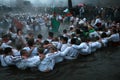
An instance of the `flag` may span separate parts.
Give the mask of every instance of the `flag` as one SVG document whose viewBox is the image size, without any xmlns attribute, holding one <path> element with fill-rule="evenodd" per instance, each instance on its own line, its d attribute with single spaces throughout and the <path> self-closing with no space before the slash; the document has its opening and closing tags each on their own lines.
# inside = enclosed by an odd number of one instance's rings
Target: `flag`
<svg viewBox="0 0 120 80">
<path fill-rule="evenodd" d="M 68 8 L 63 11 L 65 14 L 65 16 L 70 17 L 68 16 L 72 16 L 72 15 L 69 10 Z"/>
<path fill-rule="evenodd" d="M 72 0 L 68 0 L 68 5 L 69 9 L 72 9 Z"/>
<path fill-rule="evenodd" d="M 54 18 L 52 18 L 51 21 L 52 28 L 52 32 L 58 32 L 59 26 L 60 26 L 60 22 L 58 21 Z"/>
<path fill-rule="evenodd" d="M 78 5 L 79 7 L 83 7 L 85 5 L 83 3 L 79 3 Z"/>
<path fill-rule="evenodd" d="M 69 11 L 68 7 L 67 9 L 66 9 L 62 12 L 68 13 Z"/>
</svg>

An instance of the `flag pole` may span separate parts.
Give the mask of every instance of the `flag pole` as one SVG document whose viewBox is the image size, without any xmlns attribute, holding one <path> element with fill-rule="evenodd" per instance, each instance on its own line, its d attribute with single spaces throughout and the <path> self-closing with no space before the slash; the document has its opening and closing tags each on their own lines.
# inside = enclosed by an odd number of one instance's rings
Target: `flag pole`
<svg viewBox="0 0 120 80">
<path fill-rule="evenodd" d="M 70 11 L 71 13 L 72 7 L 72 0 L 68 0 L 68 8 Z"/>
</svg>

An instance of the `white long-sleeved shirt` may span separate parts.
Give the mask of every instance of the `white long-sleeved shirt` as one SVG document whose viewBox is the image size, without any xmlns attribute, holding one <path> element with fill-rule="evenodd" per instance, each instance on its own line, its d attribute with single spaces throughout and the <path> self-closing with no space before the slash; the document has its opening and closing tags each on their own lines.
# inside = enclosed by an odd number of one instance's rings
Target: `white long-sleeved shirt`
<svg viewBox="0 0 120 80">
<path fill-rule="evenodd" d="M 119 33 L 115 33 L 117 34 L 112 34 L 108 39 L 109 41 L 118 42 L 120 41 L 120 38 Z"/>
<path fill-rule="evenodd" d="M 52 41 L 51 43 L 56 47 L 58 48 L 56 49 L 60 49 L 60 48 L 62 44 L 63 43 L 61 43 L 57 41 Z"/>
<path fill-rule="evenodd" d="M 95 31 L 90 33 L 89 34 L 90 39 L 91 38 L 96 37 L 100 37 L 100 35 Z"/>
<path fill-rule="evenodd" d="M 107 47 L 108 39 L 106 38 L 102 38 L 102 40 L 101 40 L 103 44 L 104 47 Z"/>
<path fill-rule="evenodd" d="M 52 44 L 56 47 L 57 47 L 58 50 L 60 50 L 62 46 L 62 43 L 61 42 L 53 41 Z"/>
<path fill-rule="evenodd" d="M 12 47 L 7 43 L 2 43 L 1 46 L 2 49 L 5 49 L 7 47 Z M 11 41 L 10 40 L 10 42 L 11 42 Z"/>
<path fill-rule="evenodd" d="M 89 46 L 91 50 L 91 52 L 95 52 L 97 49 L 102 47 L 102 44 L 100 42 L 96 41 L 97 42 L 89 42 Z"/>
<path fill-rule="evenodd" d="M 60 51 L 58 51 L 53 54 L 55 54 L 55 58 L 53 59 L 55 59 L 55 63 L 57 63 L 62 62 L 64 58 L 62 57 Z"/>
<path fill-rule="evenodd" d="M 14 64 L 22 58 L 20 56 L 14 57 L 11 55 L 6 55 L 8 56 L 2 55 L 0 56 L 1 64 L 3 67 L 4 67 L 12 65 L 16 65 Z"/>
<path fill-rule="evenodd" d="M 43 72 L 47 70 L 53 70 L 53 69 L 55 65 L 55 63 L 62 62 L 63 61 L 63 57 L 61 56 L 61 52 L 60 51 L 56 51 L 58 52 L 50 53 L 46 54 L 44 59 L 43 59 L 38 67 L 39 71 L 42 71 Z"/>
<path fill-rule="evenodd" d="M 98 17 L 95 21 L 94 25 L 96 25 L 98 23 L 102 23 L 101 19 L 99 18 Z"/>
<path fill-rule="evenodd" d="M 31 68 L 32 67 L 37 67 L 40 63 L 41 61 L 39 56 L 35 56 L 25 59 L 23 59 L 20 61 L 16 63 L 17 68 L 21 69 L 25 69 L 29 67 Z"/>
<path fill-rule="evenodd" d="M 60 51 L 63 52 L 68 46 L 68 44 L 62 44 Z"/>
<path fill-rule="evenodd" d="M 4 55 L 0 55 L 1 66 L 5 67 L 9 65 L 5 62 Z"/>
<path fill-rule="evenodd" d="M 83 55 L 91 54 L 91 50 L 88 44 L 89 43 L 83 42 L 79 45 L 73 45 L 73 47 L 79 50 L 78 52 Z"/>
<path fill-rule="evenodd" d="M 71 59 L 69 60 L 73 59 L 76 59 L 79 54 L 78 55 L 78 50 L 75 48 L 71 46 L 67 47 L 63 52 L 60 52 L 60 55 L 64 57 L 66 59 Z M 73 46 L 74 46 L 74 45 L 73 44 Z"/>
<path fill-rule="evenodd" d="M 42 60 L 38 67 L 38 70 L 42 72 L 44 72 L 48 70 L 53 70 L 55 63 L 55 59 L 53 58 L 57 57 L 55 56 L 59 54 L 47 53 L 49 54 L 46 54 L 44 59 Z"/>
<path fill-rule="evenodd" d="M 38 53 L 37 47 L 35 47 L 32 52 L 30 56 L 36 56 Z M 30 48 L 30 47 L 25 47 L 22 49 L 27 50 L 28 53 L 31 49 Z"/>
<path fill-rule="evenodd" d="M 17 49 L 12 49 L 14 57 L 15 56 L 20 56 L 20 51 L 16 50 Z"/>
</svg>

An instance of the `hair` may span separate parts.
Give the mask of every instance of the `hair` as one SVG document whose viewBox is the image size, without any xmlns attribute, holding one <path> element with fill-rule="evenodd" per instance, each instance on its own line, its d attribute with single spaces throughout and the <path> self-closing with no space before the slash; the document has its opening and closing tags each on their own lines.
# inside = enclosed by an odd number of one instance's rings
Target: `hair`
<svg viewBox="0 0 120 80">
<path fill-rule="evenodd" d="M 38 48 L 38 52 L 40 53 L 44 53 L 44 48 L 40 48 L 42 47 Z"/>
<path fill-rule="evenodd" d="M 12 52 L 12 48 L 10 47 L 6 47 L 4 50 L 4 54 L 6 55 L 10 55 L 8 54 Z"/>
<path fill-rule="evenodd" d="M 64 40 L 66 44 L 68 41 L 68 37 L 63 37 L 63 42 Z"/>
<path fill-rule="evenodd" d="M 73 30 L 73 27 L 70 27 L 70 31 Z"/>
<path fill-rule="evenodd" d="M 76 34 L 80 34 L 80 32 L 81 34 L 80 29 L 77 29 L 75 30 Z"/>
<path fill-rule="evenodd" d="M 63 36 L 59 36 L 59 39 L 62 40 L 63 38 Z"/>
<path fill-rule="evenodd" d="M 77 39 L 76 41 L 76 45 L 80 45 L 81 41 L 82 40 Z"/>
<path fill-rule="evenodd" d="M 117 30 L 115 29 L 112 30 L 113 33 L 117 33 Z"/>
<path fill-rule="evenodd" d="M 4 54 L 4 51 L 1 47 L 0 50 L 0 54 Z"/>
<path fill-rule="evenodd" d="M 95 39 L 98 40 L 101 38 L 98 36 L 96 36 Z"/>
<path fill-rule="evenodd" d="M 23 31 L 21 29 L 17 29 L 17 33 L 18 35 L 19 31 Z"/>
<path fill-rule="evenodd" d="M 83 31 L 88 32 L 88 26 L 83 26 Z"/>
<path fill-rule="evenodd" d="M 103 38 L 107 37 L 107 35 L 104 31 L 101 35 L 101 38 Z"/>
<path fill-rule="evenodd" d="M 77 36 L 75 34 L 71 34 L 72 39 L 73 38 Z"/>
<path fill-rule="evenodd" d="M 2 38 L 8 38 L 8 35 L 4 33 L 2 34 Z"/>
<path fill-rule="evenodd" d="M 59 41 L 58 37 L 54 37 L 53 41 Z"/>
<path fill-rule="evenodd" d="M 34 44 L 34 38 L 33 40 L 32 38 L 27 41 L 28 46 L 33 46 Z"/>
<path fill-rule="evenodd" d="M 22 55 L 26 54 L 27 50 L 24 49 L 20 51 L 20 55 L 22 56 Z"/>
<path fill-rule="evenodd" d="M 76 38 L 72 38 L 71 40 L 71 44 L 76 44 L 77 39 Z"/>
<path fill-rule="evenodd" d="M 53 32 L 49 32 L 48 35 L 48 36 L 53 38 L 54 34 Z"/>
<path fill-rule="evenodd" d="M 43 44 L 45 45 L 49 44 L 49 41 L 45 40 Z"/>
<path fill-rule="evenodd" d="M 87 38 L 85 37 L 81 37 L 81 42 L 86 42 L 87 40 Z"/>
<path fill-rule="evenodd" d="M 37 37 L 41 39 L 43 38 L 41 37 L 43 37 L 40 33 Z"/>
<path fill-rule="evenodd" d="M 16 48 L 17 50 L 21 50 L 23 45 L 21 44 L 16 44 Z"/>
<path fill-rule="evenodd" d="M 67 32 L 66 28 L 65 30 L 64 28 L 63 33 L 65 33 L 66 35 Z"/>
<path fill-rule="evenodd" d="M 53 46 L 52 46 L 49 48 L 55 51 L 57 51 L 57 47 Z"/>
<path fill-rule="evenodd" d="M 32 36 L 35 35 L 31 32 L 27 34 L 30 36 Z"/>
</svg>

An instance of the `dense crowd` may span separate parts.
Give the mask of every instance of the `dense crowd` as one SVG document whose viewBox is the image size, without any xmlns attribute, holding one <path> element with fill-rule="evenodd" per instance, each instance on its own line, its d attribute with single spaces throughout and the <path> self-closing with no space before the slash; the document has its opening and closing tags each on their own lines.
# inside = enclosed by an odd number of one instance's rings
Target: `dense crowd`
<svg viewBox="0 0 120 80">
<path fill-rule="evenodd" d="M 23 70 L 29 68 L 34 68 L 32 67 L 38 68 L 39 71 L 44 72 L 48 72 L 54 69 L 55 64 L 62 62 L 65 60 L 73 60 L 78 58 L 78 56 L 84 56 L 94 54 L 95 51 L 103 47 L 108 47 L 113 46 L 111 47 L 116 47 L 120 45 L 120 23 L 112 20 L 105 20 L 99 15 L 94 18 L 95 19 L 90 20 L 89 21 L 87 17 L 85 18 L 80 17 L 76 16 L 63 16 L 59 14 L 55 15 L 45 14 L 34 15 L 28 14 L 9 14 L 11 15 L 6 15 L 0 20 L 0 24 L 6 24 L 7 30 L 6 32 L 0 33 L 2 34 L 0 40 L 1 44 L 0 45 L 0 56 L 1 66 L 6 67 L 11 66 L 15 66 L 19 69 Z M 54 17 L 63 24 L 66 24 L 66 21 L 70 23 L 70 27 L 68 24 L 68 28 L 63 30 L 58 36 L 55 36 L 55 32 L 51 32 L 52 27 L 51 20 Z M 48 36 L 46 39 L 42 39 L 44 35 L 40 34 L 41 27 L 43 27 L 44 24 L 48 29 Z M 37 31 L 39 34 L 35 35 L 33 34 Z M 25 32 L 24 34 L 22 33 Z"/>
</svg>

